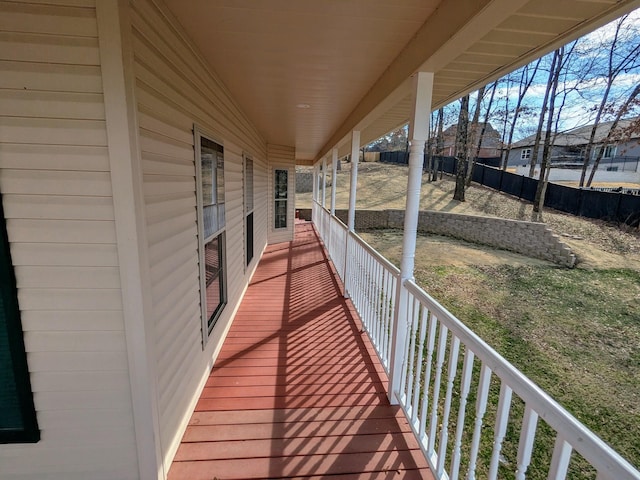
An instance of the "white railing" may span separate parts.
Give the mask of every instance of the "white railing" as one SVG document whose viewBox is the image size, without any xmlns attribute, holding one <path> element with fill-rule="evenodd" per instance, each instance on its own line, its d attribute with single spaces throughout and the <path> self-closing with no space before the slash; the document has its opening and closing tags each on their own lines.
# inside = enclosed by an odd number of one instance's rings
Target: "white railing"
<svg viewBox="0 0 640 480">
<path fill-rule="evenodd" d="M 548 470 L 547 479 L 565 479 L 573 463 L 572 478 L 589 478 L 584 468 L 597 474 L 597 479 L 640 479 L 640 473 L 593 433 L 412 281 L 405 281 L 407 318 L 401 319 L 409 333 L 404 358 L 400 392 L 395 392 L 438 478 L 503 478 L 503 469 L 508 469 L 519 480 L 525 479 L 535 451 L 535 468 Z M 505 460 L 503 450 L 506 442 L 514 446 L 515 458 Z M 506 435 L 509 425 L 520 427 L 519 435 Z M 467 408 L 471 389 L 475 398 L 475 406 Z M 492 454 L 482 459 L 478 458 L 481 450 Z M 581 456 L 582 460 L 571 459 L 574 450 Z M 487 439 L 487 430 L 492 430 L 491 438 Z M 538 419 L 547 425 L 538 427 Z M 482 473 L 476 474 L 480 465 Z"/>
<path fill-rule="evenodd" d="M 350 297 L 370 338 L 383 366 L 387 372 L 390 364 L 390 343 L 393 315 L 399 270 L 353 232 L 349 233 L 347 228 L 340 220 L 318 205 L 315 210 L 318 219 L 316 225 L 336 270 L 347 290 L 346 294 Z"/>
<path fill-rule="evenodd" d="M 405 345 L 397 345 L 403 352 L 403 360 L 395 373 L 401 376 L 399 391 L 393 393 L 404 411 L 437 479 L 486 479 L 508 478 L 525 479 L 529 471 L 553 480 L 569 478 L 595 478 L 599 480 L 640 480 L 640 472 L 618 454 L 412 281 L 405 281 L 400 295 L 405 307 L 394 310 L 399 272 L 394 266 L 324 209 L 318 207 L 314 212 L 314 219 L 338 272 L 346 272 L 346 289 L 385 368 L 389 371 L 394 311 L 405 311 L 406 315 L 398 320 L 407 333 Z"/>
<path fill-rule="evenodd" d="M 330 221 L 328 247 L 332 261 L 333 261 L 335 268 L 344 285 L 345 277 L 345 266 L 346 254 L 348 231 L 346 226 L 336 217 L 330 217 Z"/>
<path fill-rule="evenodd" d="M 395 307 L 399 270 L 354 233 L 350 231 L 347 256 L 348 262 L 346 269 L 347 273 L 346 287 L 347 292 L 356 309 L 386 372 L 389 373 L 391 350 L 391 339 L 393 328 L 393 314 Z"/>
</svg>

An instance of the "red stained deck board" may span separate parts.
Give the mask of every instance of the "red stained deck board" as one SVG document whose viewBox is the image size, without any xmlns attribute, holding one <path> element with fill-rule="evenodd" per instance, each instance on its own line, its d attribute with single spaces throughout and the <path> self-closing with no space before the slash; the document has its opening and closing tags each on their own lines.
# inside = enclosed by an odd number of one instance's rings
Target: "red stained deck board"
<svg viewBox="0 0 640 480">
<path fill-rule="evenodd" d="M 406 424 L 406 420 L 400 408 L 385 405 L 381 406 L 374 406 L 326 408 L 312 408 L 261 410 L 245 411 L 240 410 L 227 412 L 195 412 L 191 419 L 190 425 L 234 425 L 268 423 L 273 425 L 281 423 L 299 423 L 319 421 L 343 421 L 368 419 L 375 420 L 385 418 L 396 418 L 400 424 Z"/>
<path fill-rule="evenodd" d="M 249 386 L 253 387 L 260 386 L 278 386 L 287 385 L 293 387 L 299 386 L 318 385 L 322 386 L 328 385 L 360 384 L 370 380 L 370 372 L 350 372 L 350 373 L 339 375 L 329 373 L 325 374 L 308 374 L 296 376 L 286 375 L 275 375 L 261 376 L 257 375 L 237 376 L 210 376 L 206 383 L 205 387 L 218 387 L 220 388 Z M 385 382 L 381 378 L 380 383 Z"/>
<path fill-rule="evenodd" d="M 387 452 L 345 453 L 321 455 L 309 454 L 296 456 L 242 459 L 205 460 L 189 462 L 174 462 L 170 474 L 170 478 L 177 479 L 204 480 L 237 478 L 258 479 L 289 478 L 293 476 L 310 475 L 329 475 L 379 472 L 383 473 L 394 472 L 398 478 L 407 478 L 403 475 L 408 471 L 426 467 L 426 461 L 421 452 L 404 450 L 400 456 L 398 451 Z"/>
<path fill-rule="evenodd" d="M 312 407 L 328 407 L 356 405 L 373 405 L 384 404 L 387 400 L 385 394 L 367 393 L 360 394 L 346 395 L 340 394 L 308 397 L 295 395 L 295 398 L 285 397 L 254 397 L 248 398 L 244 397 L 222 398 L 200 398 L 196 405 L 195 411 L 220 410 L 234 410 L 239 408 L 248 410 L 255 409 L 307 408 Z"/>
<path fill-rule="evenodd" d="M 336 479 L 432 478 L 425 459 L 400 409 L 389 405 L 385 390 L 387 377 L 351 303 L 342 297 L 342 288 L 312 226 L 306 223 L 298 223 L 294 241 L 267 247 L 241 304 L 188 426 L 169 473 L 169 480 L 263 478 L 324 478 L 329 475 Z"/>
<path fill-rule="evenodd" d="M 353 365 L 320 365 L 292 367 L 288 370 L 279 365 L 265 366 L 226 366 L 213 371 L 211 376 L 227 376 L 284 375 L 290 378 L 294 378 L 305 377 L 309 375 L 322 374 L 327 374 L 344 375 L 356 372 L 365 372 L 372 377 L 374 372 L 378 375 L 384 374 L 384 370 L 382 366 L 378 364 L 363 364 L 354 367 Z"/>
<path fill-rule="evenodd" d="M 373 419 L 330 420 L 303 422 L 280 422 L 275 425 L 267 423 L 232 425 L 190 425 L 184 435 L 183 443 L 268 439 L 285 439 L 323 437 L 332 436 L 341 436 L 368 435 L 386 433 L 410 433 L 410 428 L 406 422 L 393 417 Z M 410 448 L 418 449 L 417 443 Z"/>
<path fill-rule="evenodd" d="M 286 384 L 272 385 L 252 385 L 213 387 L 205 387 L 200 398 L 252 397 L 265 396 L 288 396 L 292 395 L 301 396 L 345 394 L 374 393 L 385 393 L 385 388 L 381 382 L 354 382 L 350 383 L 309 384 L 293 385 Z"/>
<path fill-rule="evenodd" d="M 193 461 L 240 458 L 271 457 L 281 457 L 294 456 L 306 451 L 311 451 L 317 454 L 361 453 L 372 452 L 397 451 L 401 449 L 418 450 L 419 446 L 413 435 L 408 435 L 401 433 L 385 432 L 358 436 L 357 441 L 353 441 L 353 436 L 318 436 L 307 438 L 263 439 L 235 441 L 184 443 L 179 448 L 176 459 L 182 461 Z M 217 458 L 212 458 L 212 452 L 216 452 Z"/>
</svg>

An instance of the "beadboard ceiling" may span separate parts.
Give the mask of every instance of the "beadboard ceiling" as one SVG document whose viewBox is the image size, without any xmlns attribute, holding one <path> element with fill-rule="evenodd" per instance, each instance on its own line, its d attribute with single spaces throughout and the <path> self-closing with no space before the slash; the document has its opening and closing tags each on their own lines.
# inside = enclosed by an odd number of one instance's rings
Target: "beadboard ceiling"
<svg viewBox="0 0 640 480">
<path fill-rule="evenodd" d="M 411 75 L 418 70 L 435 72 L 432 108 L 437 108 L 545 53 L 640 6 L 639 0 L 275 0 L 164 0 L 170 10 L 269 144 L 295 146 L 298 164 L 311 164 L 338 146 L 341 156 L 349 152 L 350 131 L 359 129 L 363 145 L 407 122 L 411 111 Z"/>
</svg>

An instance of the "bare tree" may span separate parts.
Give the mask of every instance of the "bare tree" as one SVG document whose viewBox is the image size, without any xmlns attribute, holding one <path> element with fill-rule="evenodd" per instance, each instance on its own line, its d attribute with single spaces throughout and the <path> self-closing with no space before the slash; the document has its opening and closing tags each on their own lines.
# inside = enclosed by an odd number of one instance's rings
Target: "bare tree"
<svg viewBox="0 0 640 480">
<path fill-rule="evenodd" d="M 471 178 L 476 159 L 473 155 L 471 149 L 473 149 L 476 144 L 478 135 L 478 129 L 481 106 L 485 93 L 485 86 L 483 86 L 477 91 L 476 100 L 473 117 L 471 122 L 467 127 L 467 146 L 468 150 L 466 154 L 467 160 L 467 166 L 465 178 L 465 186 L 468 187 L 471 182 Z"/>
<path fill-rule="evenodd" d="M 475 164 L 480 155 L 483 141 L 486 133 L 492 106 L 496 91 L 498 82 L 496 81 L 489 87 L 491 91 L 485 113 L 476 144 L 474 155 L 472 155 L 473 161 L 468 173 L 467 172 L 466 187 L 470 185 Z M 474 126 L 475 130 L 479 127 Z"/>
<path fill-rule="evenodd" d="M 547 112 L 546 125 L 546 129 L 542 156 L 539 179 L 534 199 L 532 221 L 541 221 L 542 208 L 544 201 L 548 179 L 550 163 L 550 154 L 553 144 L 552 137 L 554 122 L 554 115 L 556 95 L 560 77 L 563 66 L 563 58 L 565 51 L 565 46 L 554 51 L 545 98 L 548 99 L 548 106 L 544 105 L 543 112 Z M 538 145 L 534 145 L 534 152 L 535 150 Z M 543 117 L 540 126 L 544 121 Z"/>
<path fill-rule="evenodd" d="M 579 187 L 584 186 L 586 174 L 591 158 L 594 146 L 596 133 L 599 125 L 606 110 L 613 85 L 620 74 L 638 66 L 638 61 L 640 57 L 640 44 L 637 40 L 637 30 L 629 26 L 628 14 L 617 20 L 613 36 L 608 46 L 603 44 L 599 46 L 600 51 L 607 47 L 607 56 L 605 69 L 601 74 L 605 80 L 605 86 L 599 103 L 596 107 L 596 113 L 588 142 L 585 149 Z"/>
<path fill-rule="evenodd" d="M 542 133 L 546 116 L 548 111 L 549 98 L 553 84 L 553 79 L 556 71 L 557 51 L 552 56 L 552 61 L 549 73 L 542 105 L 540 112 L 536 134 L 530 160 L 529 177 L 534 177 L 535 173 L 535 168 L 538 160 L 539 150 L 542 138 Z"/>
<path fill-rule="evenodd" d="M 429 182 L 436 181 L 439 163 L 439 156 L 442 155 L 442 144 L 443 120 L 444 114 L 442 106 L 440 109 L 431 113 L 430 132 L 429 140 L 427 144 L 429 150 L 427 166 L 427 178 Z"/>
<path fill-rule="evenodd" d="M 515 107 L 513 110 L 513 117 L 510 126 L 508 136 L 505 140 L 506 148 L 502 153 L 501 164 L 501 169 L 506 169 L 509 155 L 518 118 L 524 110 L 523 103 L 525 97 L 539 69 L 542 58 L 539 58 L 535 63 L 531 63 L 522 67 L 519 71 L 520 74 L 517 82 L 518 86 L 518 96 Z M 505 127 L 506 125 L 506 119 L 509 115 L 508 102 L 507 98 L 507 105 L 505 115 Z"/>
<path fill-rule="evenodd" d="M 467 146 L 469 115 L 469 95 L 462 97 L 458 119 L 456 138 L 456 157 L 457 161 L 456 176 L 456 184 L 453 199 L 463 202 L 465 201 L 465 175 L 466 171 L 468 150 Z"/>
</svg>

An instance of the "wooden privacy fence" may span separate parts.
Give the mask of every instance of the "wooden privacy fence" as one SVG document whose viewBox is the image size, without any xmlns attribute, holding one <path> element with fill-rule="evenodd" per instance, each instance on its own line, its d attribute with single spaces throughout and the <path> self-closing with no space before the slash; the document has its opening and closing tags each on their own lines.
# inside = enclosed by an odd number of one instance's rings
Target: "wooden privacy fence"
<svg viewBox="0 0 640 480">
<path fill-rule="evenodd" d="M 544 206 L 549 208 L 579 216 L 622 223 L 636 227 L 640 225 L 640 195 L 627 194 L 623 188 L 621 192 L 607 192 L 569 187 L 553 183 L 549 183 L 547 187 Z M 472 176 L 472 180 L 477 183 L 511 195 L 530 202 L 534 201 L 538 180 L 506 171 L 486 165 L 476 164 Z M 456 157 L 435 157 L 438 171 L 450 174 L 455 174 L 457 163 Z M 379 161 L 389 163 L 406 164 L 408 156 L 405 152 L 382 152 Z M 425 165 L 429 159 L 425 154 Z"/>
</svg>

